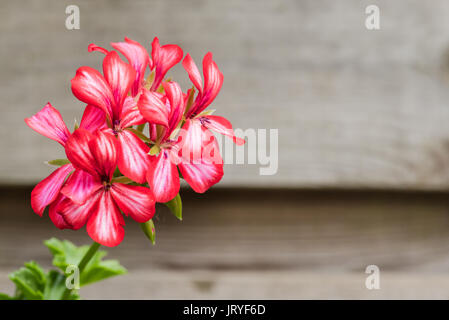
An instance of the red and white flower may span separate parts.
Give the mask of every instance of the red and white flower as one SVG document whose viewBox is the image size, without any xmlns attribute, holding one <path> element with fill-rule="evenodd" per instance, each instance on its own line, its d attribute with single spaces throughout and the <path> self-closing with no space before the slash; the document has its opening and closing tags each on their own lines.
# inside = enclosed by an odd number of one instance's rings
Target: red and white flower
<svg viewBox="0 0 449 320">
<path fill-rule="evenodd" d="M 189 53 L 187 54 L 182 63 L 189 76 L 190 79 L 198 91 L 196 98 L 185 114 L 186 122 L 183 128 L 187 131 L 185 139 L 184 148 L 190 149 L 190 152 L 194 154 L 201 152 L 201 147 L 203 144 L 203 140 L 207 140 L 210 135 L 209 130 L 231 137 L 237 145 L 243 145 L 246 141 L 235 136 L 232 124 L 225 118 L 220 116 L 212 115 L 203 112 L 213 101 L 219 93 L 223 83 L 223 75 L 218 68 L 217 64 L 212 60 L 212 53 L 208 52 L 203 59 L 203 68 L 204 86 L 198 68 Z"/>
<path fill-rule="evenodd" d="M 37 214 L 41 216 L 48 205 L 52 205 L 60 195 L 60 191 L 67 177 L 74 169 L 73 165 L 70 163 L 62 166 L 57 169 L 46 178 L 36 185 L 31 194 L 31 204 L 32 208 Z M 58 142 L 64 147 L 71 135 L 58 110 L 53 107 L 49 102 L 47 105 L 32 117 L 24 119 L 27 125 L 37 132 L 49 138 Z M 87 106 L 85 110 L 79 127 L 91 131 L 104 128 L 105 124 L 105 120 L 104 113 L 96 107 L 91 106 Z M 51 209 L 49 213 L 51 219 L 56 226 L 61 229 L 70 227 Z"/>
<path fill-rule="evenodd" d="M 128 38 L 123 42 L 110 43 L 116 51 L 109 51 L 94 44 L 89 45 L 88 50 L 104 53 L 103 73 L 86 66 L 80 67 L 71 82 L 73 94 L 81 101 L 87 104 L 79 128 L 72 133 L 67 128 L 59 112 L 48 103 L 42 110 L 24 121 L 35 131 L 61 144 L 65 149 L 68 161 L 39 183 L 32 191 L 31 204 L 34 211 L 41 216 L 48 205 L 50 219 L 59 228 L 78 229 L 86 225 L 88 234 L 98 243 L 108 246 L 117 246 L 124 237 L 124 219 L 122 213 L 142 224 L 153 218 L 155 202 L 168 202 L 180 192 L 180 175 L 196 192 L 203 193 L 223 177 L 223 163 L 216 140 L 210 130 L 229 136 L 240 146 L 245 141 L 235 136 L 231 123 L 226 119 L 204 111 L 213 101 L 220 91 L 223 81 L 223 76 L 209 52 L 203 59 L 203 82 L 197 67 L 189 54 L 184 58 L 183 65 L 198 92 L 194 100 L 194 88 L 184 94 L 176 82 L 164 81 L 167 71 L 182 60 L 183 52 L 179 46 L 171 44 L 161 46 L 157 37 L 152 42 L 151 57 L 141 44 Z M 145 136 L 141 129 L 148 122 L 149 137 Z M 131 179 L 141 185 L 132 185 L 121 183 Z M 117 166 L 122 176 L 114 178 Z M 152 74 L 145 80 L 147 67 Z M 128 63 L 119 58 L 119 52 L 125 57 Z M 140 132 L 133 127 L 140 126 Z"/>
<path fill-rule="evenodd" d="M 120 210 L 139 223 L 146 222 L 153 217 L 155 210 L 153 193 L 149 188 L 114 182 L 112 178 L 118 161 L 118 141 L 114 136 L 102 131 L 90 132 L 84 129 L 77 129 L 68 140 L 66 146 L 66 155 L 76 169 L 60 192 L 67 198 L 61 200 L 55 210 L 72 229 L 78 229 L 87 224 L 87 232 L 94 241 L 106 246 L 116 246 L 121 242 L 124 236 L 124 220 Z"/>
<path fill-rule="evenodd" d="M 139 183 L 143 183 L 148 169 L 148 155 L 149 147 L 137 136 L 132 132 L 126 129 L 132 126 L 145 123 L 145 119 L 141 115 L 137 109 L 135 100 L 127 94 L 135 84 L 136 72 L 133 67 L 121 60 L 116 51 L 110 51 L 106 55 L 103 61 L 103 72 L 104 76 L 94 69 L 89 67 L 80 67 L 72 81 L 72 90 L 75 96 L 80 100 L 86 103 L 96 106 L 104 111 L 108 120 L 109 128 L 105 131 L 118 137 L 118 166 L 120 171 L 126 176 Z"/>
</svg>

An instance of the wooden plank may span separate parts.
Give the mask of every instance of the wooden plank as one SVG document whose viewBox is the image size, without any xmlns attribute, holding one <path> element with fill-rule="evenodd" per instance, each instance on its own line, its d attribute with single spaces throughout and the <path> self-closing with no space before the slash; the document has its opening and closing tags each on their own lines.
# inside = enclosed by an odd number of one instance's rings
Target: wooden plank
<svg viewBox="0 0 449 320">
<path fill-rule="evenodd" d="M 447 146 L 449 109 L 448 73 L 449 3 L 444 0 L 426 2 L 417 0 L 375 1 L 381 10 L 381 30 L 369 31 L 364 27 L 365 7 L 373 2 L 355 0 L 335 2 L 331 0 L 215 1 L 134 1 L 125 3 L 114 1 L 78 1 L 81 12 L 81 30 L 65 30 L 65 2 L 41 1 L 3 1 L 0 5 L 0 27 L 2 31 L 0 93 L 2 98 L 0 178 L 3 183 L 28 183 L 39 180 L 50 171 L 41 162 L 64 155 L 57 144 L 35 134 L 23 124 L 22 119 L 37 111 L 49 100 L 61 110 L 70 127 L 74 117 L 80 118 L 82 105 L 70 94 L 69 82 L 79 65 L 99 66 L 99 55 L 87 53 L 86 48 L 91 41 L 103 45 L 122 39 L 126 35 L 148 45 L 155 34 L 164 42 L 178 43 L 198 61 L 206 51 L 212 51 L 225 76 L 223 89 L 214 106 L 238 128 L 279 128 L 279 172 L 274 176 L 259 176 L 259 165 L 228 165 L 222 186 L 360 187 L 430 189 L 446 189 L 449 185 L 449 155 Z M 170 74 L 187 89 L 188 81 L 180 66 Z"/>
<path fill-rule="evenodd" d="M 439 299 L 446 300 L 448 296 L 449 276 L 442 274 L 434 275 L 430 274 L 390 272 L 381 274 L 381 290 L 367 290 L 364 286 L 365 274 L 337 273 L 320 274 L 316 273 L 288 271 L 278 272 L 269 271 L 263 272 L 259 271 L 246 273 L 219 271 L 213 272 L 193 272 L 189 271 L 167 272 L 159 270 L 144 271 L 139 270 L 129 274 L 82 288 L 81 295 L 83 299 L 147 299 L 151 300 L 166 299 L 241 299 L 245 300 L 250 299 Z M 0 287 L 2 291 L 12 292 L 14 288 L 13 284 L 9 283 L 5 272 L 0 271 Z"/>
<path fill-rule="evenodd" d="M 130 271 L 130 275 L 105 282 L 101 285 L 85 288 L 86 298 L 206 298 L 447 298 L 449 285 L 449 217 L 447 213 L 447 194 L 356 192 L 322 192 L 218 189 L 208 193 L 206 197 L 184 191 L 184 222 L 178 222 L 165 208 L 157 208 L 157 245 L 152 247 L 134 222 L 127 219 L 125 239 L 121 245 L 107 250 L 110 257 L 119 259 Z M 78 244 L 87 244 L 91 241 L 84 231 L 58 231 L 48 219 L 36 217 L 29 207 L 27 190 L 19 188 L 15 191 L 0 190 L 0 291 L 12 290 L 5 275 L 26 261 L 35 260 L 48 268 L 50 264 L 50 256 L 42 241 L 53 236 L 70 239 Z M 365 289 L 365 267 L 372 264 L 379 266 L 381 273 L 381 290 L 376 292 Z"/>
</svg>

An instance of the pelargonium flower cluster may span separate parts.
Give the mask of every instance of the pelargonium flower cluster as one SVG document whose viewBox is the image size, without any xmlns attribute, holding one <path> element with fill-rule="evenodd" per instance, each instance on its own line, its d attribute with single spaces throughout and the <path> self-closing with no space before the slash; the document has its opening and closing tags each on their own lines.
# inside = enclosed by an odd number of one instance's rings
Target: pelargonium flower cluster
<svg viewBox="0 0 449 320">
<path fill-rule="evenodd" d="M 85 226 L 90 237 L 95 241 L 106 246 L 116 246 L 124 239 L 124 223 L 123 213 L 141 224 L 153 218 L 156 202 L 167 203 L 179 194 L 181 176 L 195 192 L 202 193 L 221 180 L 223 173 L 223 164 L 216 139 L 210 130 L 231 137 L 238 146 L 244 143 L 243 139 L 235 137 L 231 123 L 226 119 L 205 110 L 213 101 L 221 89 L 223 76 L 209 52 L 203 58 L 203 79 L 190 54 L 185 55 L 179 46 L 171 44 L 161 46 L 157 37 L 153 40 L 151 54 L 138 42 L 125 38 L 124 42 L 111 43 L 113 51 L 91 44 L 88 48 L 89 52 L 95 51 L 104 54 L 102 73 L 88 66 L 80 67 L 71 81 L 72 93 L 86 106 L 79 126 L 71 133 L 64 122 L 59 111 L 49 103 L 40 111 L 24 121 L 35 131 L 59 143 L 64 147 L 67 159 L 57 162 L 61 166 L 35 186 L 31 194 L 31 204 L 34 211 L 42 217 L 45 208 L 49 205 L 49 217 L 57 228 L 77 230 Z M 178 83 L 165 79 L 167 72 L 183 59 L 182 63 L 193 85 L 185 94 Z M 127 60 L 120 58 L 119 53 Z"/>
</svg>

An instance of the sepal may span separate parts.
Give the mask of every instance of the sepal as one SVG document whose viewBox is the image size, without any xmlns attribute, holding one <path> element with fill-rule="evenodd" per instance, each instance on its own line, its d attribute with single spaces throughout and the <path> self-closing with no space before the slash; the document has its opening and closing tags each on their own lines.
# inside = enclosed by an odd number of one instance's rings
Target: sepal
<svg viewBox="0 0 449 320">
<path fill-rule="evenodd" d="M 67 159 L 56 159 L 52 160 L 46 161 L 46 165 L 47 164 L 51 166 L 59 166 L 59 167 L 70 163 L 71 162 Z"/>
<path fill-rule="evenodd" d="M 154 223 L 152 219 L 149 220 L 149 221 L 140 224 L 142 230 L 146 236 L 152 243 L 154 246 L 156 242 L 155 236 L 156 238 L 156 232 Z"/>
<path fill-rule="evenodd" d="M 164 203 L 177 218 L 182 221 L 182 202 L 179 192 L 173 199 L 165 203 Z"/>
</svg>

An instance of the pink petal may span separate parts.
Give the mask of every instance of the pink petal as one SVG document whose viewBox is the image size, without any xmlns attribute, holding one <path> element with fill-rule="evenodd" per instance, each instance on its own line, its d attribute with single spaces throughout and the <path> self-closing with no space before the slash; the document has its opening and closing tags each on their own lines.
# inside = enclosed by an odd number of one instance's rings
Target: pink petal
<svg viewBox="0 0 449 320">
<path fill-rule="evenodd" d="M 202 81 L 200 73 L 195 63 L 191 57 L 189 53 L 187 53 L 187 54 L 182 63 L 182 64 L 184 68 L 187 72 L 189 76 L 190 79 L 201 95 L 203 91 Z"/>
<path fill-rule="evenodd" d="M 178 194 L 180 187 L 179 174 L 176 166 L 170 159 L 169 152 L 163 148 L 157 156 L 150 157 L 150 168 L 147 174 L 147 180 L 157 202 L 167 202 L 174 198 Z"/>
<path fill-rule="evenodd" d="M 92 155 L 94 156 L 96 164 L 96 170 L 102 181 L 110 181 L 117 166 L 117 141 L 116 137 L 112 134 L 100 131 L 97 131 L 94 139 L 90 140 L 88 144 Z"/>
<path fill-rule="evenodd" d="M 169 111 L 162 94 L 143 89 L 140 98 L 138 102 L 138 107 L 140 112 L 145 119 L 149 122 L 153 124 L 159 124 L 168 127 L 168 113 Z"/>
<path fill-rule="evenodd" d="M 78 69 L 75 76 L 71 81 L 73 94 L 81 101 L 98 107 L 102 109 L 110 119 L 113 119 L 113 110 L 115 102 L 113 94 L 109 85 L 103 76 L 96 70 L 89 67 L 85 66 Z"/>
<path fill-rule="evenodd" d="M 65 150 L 67 157 L 75 168 L 86 171 L 93 175 L 98 175 L 97 172 L 96 161 L 89 147 L 89 141 L 95 138 L 95 135 L 88 131 L 80 128 L 75 130 L 68 140 L 66 144 Z"/>
<path fill-rule="evenodd" d="M 200 122 L 207 128 L 214 131 L 219 133 L 230 137 L 233 138 L 234 143 L 238 145 L 243 145 L 245 142 L 245 140 L 241 138 L 236 137 L 233 130 L 232 125 L 226 118 L 220 116 L 208 115 L 209 116 L 204 116 L 199 118 Z"/>
<path fill-rule="evenodd" d="M 180 156 L 184 159 L 190 161 L 196 161 L 201 159 L 203 143 L 206 137 L 203 133 L 203 128 L 200 121 L 197 119 L 187 119 L 180 132 L 177 143 L 179 148 L 181 152 Z"/>
<path fill-rule="evenodd" d="M 178 166 L 183 177 L 186 181 L 192 188 L 195 192 L 199 193 L 203 193 L 211 187 L 220 181 L 223 175 L 223 164 L 203 163 L 197 164 L 185 162 L 181 162 Z"/>
<path fill-rule="evenodd" d="M 198 113 L 202 111 L 211 104 L 218 94 L 220 90 L 223 83 L 223 75 L 218 68 L 216 64 L 212 59 L 212 53 L 208 52 L 205 56 L 203 60 L 204 89 L 202 100 L 200 108 L 195 111 Z"/>
<path fill-rule="evenodd" d="M 59 193 L 58 196 L 55 201 L 52 202 L 49 208 L 49 216 L 51 220 L 56 227 L 60 229 L 72 229 L 72 226 L 66 222 L 57 210 L 58 207 L 63 200 L 67 199 L 63 194 Z"/>
<path fill-rule="evenodd" d="M 75 172 L 69 177 L 67 181 L 61 189 L 61 193 L 72 200 L 74 202 L 78 204 L 82 204 L 96 191 L 103 186 L 101 182 L 97 177 L 90 174 L 82 170 L 75 170 Z"/>
<path fill-rule="evenodd" d="M 136 77 L 132 89 L 132 95 L 133 97 L 137 95 L 144 79 L 145 70 L 149 63 L 150 58 L 148 53 L 146 49 L 139 43 L 130 39 L 125 37 L 125 42 L 111 43 L 111 46 L 117 50 L 124 55 L 130 64 L 134 69 L 136 73 Z"/>
<path fill-rule="evenodd" d="M 89 44 L 88 48 L 88 52 L 91 52 L 95 51 L 100 52 L 106 55 L 109 51 L 93 43 Z"/>
<path fill-rule="evenodd" d="M 134 99 L 135 98 L 129 97 L 127 97 L 124 102 L 120 118 L 120 127 L 123 129 L 136 125 L 142 124 L 147 122 L 147 121 L 142 115 L 137 106 L 137 104 Z"/>
<path fill-rule="evenodd" d="M 159 86 L 161 82 L 170 68 L 171 68 L 179 62 L 180 62 L 183 56 L 183 51 L 179 46 L 170 44 L 160 47 L 159 41 L 157 37 L 155 37 L 152 43 L 152 50 L 153 64 L 155 68 L 155 78 L 150 91 L 155 91 Z"/>
<path fill-rule="evenodd" d="M 124 213 L 129 216 L 137 222 L 142 223 L 151 219 L 155 212 L 155 200 L 152 192 L 149 188 L 118 183 L 114 183 L 110 190 L 112 196 L 115 202 Z"/>
<path fill-rule="evenodd" d="M 163 85 L 164 90 L 168 99 L 170 103 L 169 128 L 167 135 L 168 135 L 175 129 L 179 122 L 182 118 L 185 108 L 185 102 L 184 95 L 178 83 L 174 82 L 164 82 Z"/>
<path fill-rule="evenodd" d="M 149 136 L 150 140 L 155 141 L 156 141 L 158 137 L 157 126 L 157 125 L 153 123 L 149 123 L 148 130 L 149 132 Z"/>
<path fill-rule="evenodd" d="M 92 105 L 87 105 L 83 114 L 81 122 L 79 127 L 83 129 L 85 129 L 91 132 L 93 132 L 97 130 L 101 130 L 107 127 L 106 122 L 106 116 L 103 110 L 99 108 Z"/>
<path fill-rule="evenodd" d="M 112 247 L 117 245 L 124 239 L 124 231 L 123 227 L 125 224 L 123 217 L 118 208 L 111 195 L 111 192 L 108 191 L 102 192 L 100 197 L 92 209 L 92 214 L 88 220 L 86 230 L 90 237 L 95 241 L 105 246 Z"/>
<path fill-rule="evenodd" d="M 118 145 L 118 166 L 122 174 L 139 183 L 144 183 L 146 179 L 146 173 L 148 169 L 149 147 L 138 137 L 133 133 L 127 130 L 123 130 L 117 134 L 119 142 Z"/>
<path fill-rule="evenodd" d="M 72 229 L 77 230 L 84 226 L 88 219 L 97 208 L 96 204 L 100 200 L 101 196 L 105 193 L 104 189 L 100 189 L 87 199 L 84 204 L 80 205 L 74 202 L 68 198 L 63 199 L 55 209 L 56 213 L 61 215 L 66 223 L 70 225 Z"/>
<path fill-rule="evenodd" d="M 25 119 L 26 124 L 31 128 L 37 132 L 49 138 L 58 142 L 64 146 L 67 140 L 70 135 L 70 133 L 65 124 L 59 111 L 53 107 L 49 102 L 47 105 L 37 113 L 31 117 Z"/>
<path fill-rule="evenodd" d="M 220 153 L 219 145 L 217 140 L 211 131 L 203 127 L 202 133 L 203 133 L 202 151 L 201 156 L 201 161 L 195 161 L 192 163 L 220 164 L 223 165 L 223 160 Z"/>
<path fill-rule="evenodd" d="M 132 67 L 128 64 L 121 60 L 117 52 L 111 50 L 106 56 L 103 61 L 103 69 L 104 77 L 108 83 L 112 91 L 114 98 L 115 103 L 112 110 L 113 112 L 114 119 L 118 120 L 121 110 L 122 105 L 135 80 L 136 73 Z"/>
<path fill-rule="evenodd" d="M 35 186 L 31 193 L 31 204 L 32 208 L 38 215 L 42 216 L 45 207 L 54 201 L 58 195 L 61 188 L 68 174 L 75 168 L 70 164 L 66 164 L 57 169 L 51 173 L 48 177 L 44 179 Z"/>
</svg>

